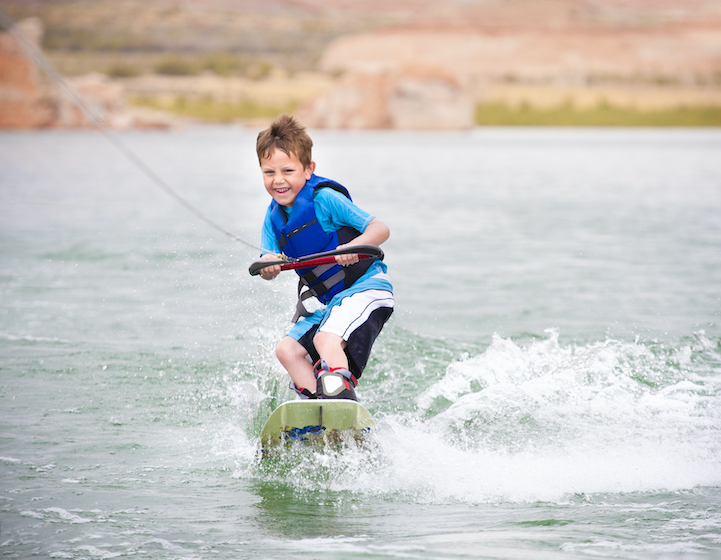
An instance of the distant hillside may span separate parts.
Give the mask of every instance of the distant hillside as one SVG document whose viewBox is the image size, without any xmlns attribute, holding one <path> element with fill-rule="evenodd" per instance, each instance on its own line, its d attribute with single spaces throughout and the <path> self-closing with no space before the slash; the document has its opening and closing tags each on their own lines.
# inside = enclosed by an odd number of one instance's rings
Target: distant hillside
<svg viewBox="0 0 721 560">
<path fill-rule="evenodd" d="M 669 24 L 721 26 L 721 2 L 713 0 L 367 0 L 350 2 L 346 0 L 152 0 L 3 0 L 3 6 L 16 18 L 39 16 L 45 27 L 44 48 L 57 59 L 65 72 L 78 74 L 93 70 L 106 72 L 121 60 L 143 72 L 153 71 L 163 56 L 174 54 L 198 60 L 196 70 L 209 69 L 228 74 L 258 73 L 258 61 L 293 71 L 315 69 L 326 47 L 337 37 L 388 28 L 480 29 L 500 34 L 528 27 L 551 29 L 557 34 L 580 29 L 626 30 L 659 28 Z M 199 60 L 211 54 L 217 55 L 215 61 Z M 73 65 L 62 54 L 74 56 Z M 236 59 L 222 59 L 218 55 L 230 55 Z"/>
<path fill-rule="evenodd" d="M 230 120 L 264 118 L 285 110 L 304 111 L 308 122 L 316 126 L 426 128 L 449 126 L 466 127 L 475 123 L 529 122 L 528 108 L 543 112 L 562 109 L 578 121 L 578 112 L 595 111 L 604 116 L 613 107 L 632 112 L 698 110 L 698 117 L 674 119 L 674 123 L 717 123 L 703 112 L 721 107 L 721 0 L 0 0 L 4 8 L 18 20 L 36 16 L 42 23 L 42 49 L 63 75 L 77 78 L 79 86 L 106 96 L 107 106 L 140 105 L 202 119 Z M 31 103 L 42 105 L 47 97 L 41 80 Z M 90 73 L 106 74 L 111 80 L 103 84 L 101 78 L 83 79 Z M 27 122 L 47 120 L 39 109 Z M 18 97 L 6 83 L 7 99 Z M 554 112 L 540 120 L 559 120 Z M 51 111 L 61 114 L 59 100 Z"/>
<path fill-rule="evenodd" d="M 36 15 L 42 20 L 45 31 L 43 47 L 65 73 L 80 74 L 90 71 L 107 72 L 111 66 L 122 60 L 144 72 L 153 71 L 163 58 L 173 55 L 197 62 L 202 66 L 209 55 L 216 56 L 209 69 L 228 74 L 243 74 L 260 62 L 293 71 L 313 69 L 327 44 L 341 35 L 375 29 L 397 20 L 370 15 L 366 17 L 331 16 L 311 10 L 288 10 L 286 6 L 252 0 L 233 2 L 187 0 L 181 1 L 155 0 L 151 2 L 131 0 L 3 0 L 3 6 L 18 20 Z"/>
</svg>

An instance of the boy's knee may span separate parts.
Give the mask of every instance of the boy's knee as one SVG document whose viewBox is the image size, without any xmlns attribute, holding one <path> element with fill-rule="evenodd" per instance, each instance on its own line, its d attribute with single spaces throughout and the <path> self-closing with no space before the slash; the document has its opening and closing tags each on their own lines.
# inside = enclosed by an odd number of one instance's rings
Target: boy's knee
<svg viewBox="0 0 721 560">
<path fill-rule="evenodd" d="M 305 350 L 301 344 L 291 337 L 284 337 L 278 344 L 276 347 L 276 355 L 279 360 L 281 360 L 293 358 L 305 353 Z"/>
<path fill-rule="evenodd" d="M 335 347 L 341 348 L 344 346 L 344 342 L 343 338 L 330 332 L 318 331 L 313 338 L 313 343 L 316 348 L 320 350 L 321 348 L 325 349 Z"/>
</svg>

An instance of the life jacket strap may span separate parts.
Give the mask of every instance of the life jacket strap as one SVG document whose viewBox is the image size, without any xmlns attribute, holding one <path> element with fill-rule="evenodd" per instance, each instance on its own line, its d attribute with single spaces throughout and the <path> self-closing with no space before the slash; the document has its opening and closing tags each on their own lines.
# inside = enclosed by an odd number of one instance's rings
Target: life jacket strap
<svg viewBox="0 0 721 560">
<path fill-rule="evenodd" d="M 308 291 L 312 292 L 313 296 L 319 297 L 323 295 L 335 285 L 344 280 L 345 276 L 345 271 L 342 269 L 335 274 L 321 282 L 310 285 L 306 283 L 302 278 L 298 284 L 301 286 L 308 286 Z"/>
<path fill-rule="evenodd" d="M 319 221 L 315 218 L 309 221 L 282 235 L 278 240 L 279 246 L 282 252 L 283 247 L 287 244 L 289 240 L 307 228 L 313 225 Z"/>
<path fill-rule="evenodd" d="M 305 273 L 300 278 L 300 282 L 306 286 L 310 286 L 316 283 L 321 277 L 324 274 L 336 265 L 334 262 L 330 264 L 317 266 Z"/>
<path fill-rule="evenodd" d="M 305 308 L 304 301 L 310 298 L 315 296 L 310 290 L 306 290 L 306 291 L 299 295 L 296 305 L 296 309 L 291 321 L 296 324 L 300 317 L 307 317 L 312 314 Z"/>
<path fill-rule="evenodd" d="M 312 314 L 305 308 L 304 301 L 312 297 L 320 297 L 337 284 L 345 279 L 345 272 L 342 268 L 340 271 L 322 282 L 309 287 L 304 280 L 306 275 L 301 278 L 298 285 L 298 299 L 295 313 L 292 319 L 293 324 L 297 322 L 301 316 L 306 317 Z M 334 265 L 325 265 L 316 268 L 325 268 L 327 270 Z M 308 288 L 302 292 L 304 286 Z M 311 270 L 308 274 L 314 273 Z M 312 275 L 317 278 L 316 274 Z"/>
</svg>

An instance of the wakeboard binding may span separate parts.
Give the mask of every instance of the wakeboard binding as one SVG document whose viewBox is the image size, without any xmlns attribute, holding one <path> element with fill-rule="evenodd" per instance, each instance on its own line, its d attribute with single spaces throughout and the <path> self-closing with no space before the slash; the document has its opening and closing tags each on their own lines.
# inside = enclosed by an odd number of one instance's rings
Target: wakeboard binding
<svg viewBox="0 0 721 560">
<path fill-rule="evenodd" d="M 298 388 L 292 381 L 289 386 L 303 399 L 346 399 L 356 401 L 355 387 L 357 384 L 357 380 L 348 369 L 342 368 L 337 368 L 329 369 L 325 361 L 321 359 L 314 365 L 314 373 L 316 377 L 316 391 L 312 392 L 306 388 Z"/>
</svg>

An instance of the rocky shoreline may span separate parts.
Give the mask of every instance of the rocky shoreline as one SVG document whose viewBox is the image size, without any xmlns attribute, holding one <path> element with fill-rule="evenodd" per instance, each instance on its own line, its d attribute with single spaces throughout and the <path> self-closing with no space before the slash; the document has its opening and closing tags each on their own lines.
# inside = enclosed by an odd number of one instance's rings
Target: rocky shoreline
<svg viewBox="0 0 721 560">
<path fill-rule="evenodd" d="M 479 104 L 500 103 L 513 107 L 545 108 L 563 105 L 584 108 L 606 103 L 617 107 L 641 111 L 683 107 L 721 107 L 721 25 L 699 23 L 635 29 L 556 30 L 544 28 L 472 29 L 413 27 L 386 29 L 340 37 L 326 47 L 315 71 L 289 72 L 277 68 L 261 79 L 218 75 L 208 72 L 190 76 L 163 76 L 151 74 L 113 79 L 98 72 L 66 79 L 90 107 L 111 128 L 168 128 L 190 122 L 189 118 L 158 109 L 180 99 L 204 100 L 208 103 L 253 103 L 260 107 L 291 107 L 309 127 L 328 128 L 427 130 L 471 128 L 475 124 L 474 113 Z M 86 127 L 90 123 L 81 110 L 35 67 L 9 34 L 0 32 L 0 128 L 21 129 Z M 21 21 L 17 27 L 39 47 L 44 28 L 37 17 Z M 240 125 L 260 126 L 268 119 L 238 118 Z"/>
</svg>

